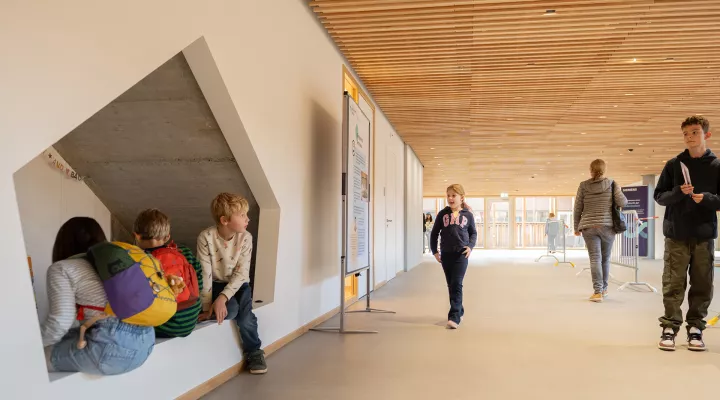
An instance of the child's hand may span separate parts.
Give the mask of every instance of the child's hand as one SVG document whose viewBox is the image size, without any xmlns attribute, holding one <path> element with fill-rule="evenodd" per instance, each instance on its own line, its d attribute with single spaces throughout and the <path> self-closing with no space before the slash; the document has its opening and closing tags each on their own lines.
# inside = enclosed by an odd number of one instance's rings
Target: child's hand
<svg viewBox="0 0 720 400">
<path fill-rule="evenodd" d="M 439 253 L 436 253 L 434 256 L 438 263 L 442 263 L 441 261 L 441 257 Z"/>
<path fill-rule="evenodd" d="M 465 246 L 464 249 L 465 249 L 462 254 L 464 254 L 467 260 L 469 258 L 472 251 L 469 246 Z"/>
<path fill-rule="evenodd" d="M 198 322 L 200 322 L 207 321 L 212 315 L 212 309 L 205 312 L 201 312 L 198 317 Z"/>
<path fill-rule="evenodd" d="M 221 294 L 215 301 L 213 304 L 213 309 L 217 319 L 218 325 L 222 325 L 223 321 L 224 321 L 228 314 L 226 304 L 227 298 Z"/>
<path fill-rule="evenodd" d="M 692 194 L 692 198 L 695 202 L 699 204 L 703 200 L 704 196 L 701 192 L 700 194 Z"/>
<path fill-rule="evenodd" d="M 688 195 L 693 193 L 694 187 L 690 185 L 686 184 L 682 185 L 681 186 L 681 190 L 684 194 Z"/>
</svg>

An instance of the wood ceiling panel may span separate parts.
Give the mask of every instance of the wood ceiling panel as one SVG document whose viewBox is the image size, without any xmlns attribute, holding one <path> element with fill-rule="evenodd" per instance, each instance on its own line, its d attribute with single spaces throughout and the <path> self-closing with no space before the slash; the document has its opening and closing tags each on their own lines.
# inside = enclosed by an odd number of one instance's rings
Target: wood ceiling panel
<svg viewBox="0 0 720 400">
<path fill-rule="evenodd" d="M 683 150 L 680 122 L 689 115 L 702 114 L 720 125 L 720 0 L 477 0 L 316 0 L 308 2 L 400 135 L 411 145 L 425 166 L 424 194 L 441 196 L 449 183 L 462 182 L 470 194 L 496 196 L 502 192 L 525 195 L 574 194 L 579 181 L 586 178 L 590 160 L 603 157 L 609 164 L 609 174 L 623 184 L 639 181 L 642 175 L 659 173 L 665 161 Z M 710 141 L 711 148 L 720 145 L 714 136 Z"/>
</svg>

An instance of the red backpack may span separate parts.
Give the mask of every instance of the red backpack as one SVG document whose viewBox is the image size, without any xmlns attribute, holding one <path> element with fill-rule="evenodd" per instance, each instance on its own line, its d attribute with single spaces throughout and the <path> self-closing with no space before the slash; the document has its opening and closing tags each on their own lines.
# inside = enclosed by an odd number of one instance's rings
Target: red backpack
<svg viewBox="0 0 720 400">
<path fill-rule="evenodd" d="M 186 309 L 195 305 L 199 298 L 199 286 L 196 271 L 178 249 L 176 244 L 172 241 L 163 247 L 155 250 L 151 254 L 158 260 L 159 260 L 166 275 L 174 275 L 182 278 L 186 286 L 184 290 L 177 296 L 177 311 Z"/>
</svg>

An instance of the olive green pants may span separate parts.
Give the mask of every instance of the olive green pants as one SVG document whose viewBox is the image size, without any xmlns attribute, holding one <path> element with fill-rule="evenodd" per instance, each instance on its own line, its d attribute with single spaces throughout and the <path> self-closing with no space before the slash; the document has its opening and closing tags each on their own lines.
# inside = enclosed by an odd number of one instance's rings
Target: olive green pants
<svg viewBox="0 0 720 400">
<path fill-rule="evenodd" d="M 687 328 L 695 327 L 701 330 L 705 329 L 705 318 L 713 296 L 714 262 L 714 240 L 699 241 L 695 239 L 683 240 L 684 241 L 665 238 L 664 269 L 662 279 L 663 299 L 665 314 L 659 319 L 663 328 L 671 327 L 677 333 L 682 325 L 683 319 L 681 307 L 684 299 L 689 275 L 690 288 L 688 292 L 688 300 L 689 306 L 686 318 Z"/>
</svg>

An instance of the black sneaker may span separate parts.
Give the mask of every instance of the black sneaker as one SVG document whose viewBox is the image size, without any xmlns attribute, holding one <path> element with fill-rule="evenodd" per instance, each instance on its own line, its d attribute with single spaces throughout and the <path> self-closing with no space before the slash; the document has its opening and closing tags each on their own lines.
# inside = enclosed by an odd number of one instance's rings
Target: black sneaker
<svg viewBox="0 0 720 400">
<path fill-rule="evenodd" d="M 675 337 L 676 335 L 672 328 L 665 328 L 661 335 L 661 340 L 658 344 L 658 348 L 665 351 L 675 351 Z"/>
<path fill-rule="evenodd" d="M 265 374 L 267 371 L 267 367 L 265 359 L 263 350 L 258 350 L 254 352 L 247 355 L 247 367 L 250 374 Z"/>
<path fill-rule="evenodd" d="M 693 327 L 688 330 L 688 338 L 687 336 L 688 344 L 688 349 L 692 351 L 705 351 L 706 349 L 704 342 L 702 338 L 702 332 L 697 328 Z"/>
</svg>

